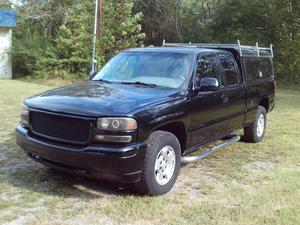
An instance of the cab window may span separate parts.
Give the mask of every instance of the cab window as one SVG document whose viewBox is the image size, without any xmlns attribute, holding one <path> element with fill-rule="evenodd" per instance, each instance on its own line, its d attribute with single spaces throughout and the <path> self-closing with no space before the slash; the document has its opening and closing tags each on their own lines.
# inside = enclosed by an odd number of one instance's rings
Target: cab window
<svg viewBox="0 0 300 225">
<path fill-rule="evenodd" d="M 197 60 L 197 67 L 195 79 L 195 85 L 196 87 L 200 87 L 201 81 L 202 78 L 207 77 L 215 78 L 220 82 L 218 83 L 222 84 L 221 76 L 219 66 L 219 62 L 216 56 L 209 55 L 207 56 L 199 56 Z"/>
<path fill-rule="evenodd" d="M 218 56 L 221 62 L 223 68 L 226 81 L 228 86 L 231 86 L 239 84 L 239 78 L 237 70 L 236 65 L 234 62 L 235 59 L 229 54 L 219 54 Z"/>
</svg>

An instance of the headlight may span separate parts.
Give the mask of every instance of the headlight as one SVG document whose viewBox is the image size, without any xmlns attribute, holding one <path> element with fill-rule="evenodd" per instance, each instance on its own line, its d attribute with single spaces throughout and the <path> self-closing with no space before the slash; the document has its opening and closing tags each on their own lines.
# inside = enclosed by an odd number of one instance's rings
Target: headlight
<svg viewBox="0 0 300 225">
<path fill-rule="evenodd" d="M 29 108 L 24 104 L 22 104 L 21 109 L 21 115 L 20 113 L 21 120 L 21 124 L 25 126 L 28 126 L 29 124 Z"/>
<path fill-rule="evenodd" d="M 137 123 L 135 119 L 131 118 L 99 118 L 97 121 L 97 129 L 109 131 L 133 131 L 137 129 Z"/>
</svg>

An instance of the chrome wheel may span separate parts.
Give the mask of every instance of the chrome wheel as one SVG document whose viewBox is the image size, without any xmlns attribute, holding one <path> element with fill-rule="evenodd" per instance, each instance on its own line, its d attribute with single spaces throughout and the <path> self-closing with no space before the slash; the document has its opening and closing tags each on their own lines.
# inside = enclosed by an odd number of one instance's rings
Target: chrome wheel
<svg viewBox="0 0 300 225">
<path fill-rule="evenodd" d="M 158 184 L 162 186 L 167 184 L 171 179 L 174 173 L 175 169 L 176 161 L 176 157 L 175 150 L 170 146 L 166 146 L 161 149 L 156 158 L 155 164 L 154 175 L 155 173 L 155 178 Z"/>
<path fill-rule="evenodd" d="M 263 114 L 260 114 L 259 118 L 257 122 L 257 136 L 260 137 L 263 135 L 265 127 L 265 118 Z"/>
</svg>

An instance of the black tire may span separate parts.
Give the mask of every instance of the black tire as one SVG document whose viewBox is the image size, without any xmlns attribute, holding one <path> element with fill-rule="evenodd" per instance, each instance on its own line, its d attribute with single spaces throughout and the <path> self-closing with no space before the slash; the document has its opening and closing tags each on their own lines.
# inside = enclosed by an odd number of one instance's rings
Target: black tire
<svg viewBox="0 0 300 225">
<path fill-rule="evenodd" d="M 260 106 L 259 106 L 257 110 L 256 117 L 255 121 L 250 125 L 244 128 L 244 138 L 243 136 L 244 141 L 251 143 L 257 143 L 263 141 L 265 135 L 267 123 L 266 109 L 264 107 Z M 258 133 L 259 120 L 262 115 L 264 119 L 264 123 L 263 132 L 262 131 L 261 135 L 258 135 L 259 131 Z"/>
<path fill-rule="evenodd" d="M 144 167 L 142 176 L 140 182 L 135 185 L 137 190 L 141 193 L 147 195 L 155 196 L 164 194 L 170 191 L 174 185 L 178 175 L 181 163 L 181 149 L 180 144 L 176 136 L 171 133 L 163 131 L 154 131 L 150 136 L 148 140 L 148 145 L 146 154 L 144 162 Z M 158 155 L 165 146 L 170 146 L 174 150 L 175 154 L 175 168 L 173 174 L 168 182 L 164 185 L 159 184 L 156 178 L 155 163 Z"/>
</svg>

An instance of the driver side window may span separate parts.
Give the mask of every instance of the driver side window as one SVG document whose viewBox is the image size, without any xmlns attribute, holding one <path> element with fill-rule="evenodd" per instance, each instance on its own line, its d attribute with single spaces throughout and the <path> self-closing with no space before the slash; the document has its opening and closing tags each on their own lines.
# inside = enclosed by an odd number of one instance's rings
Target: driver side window
<svg viewBox="0 0 300 225">
<path fill-rule="evenodd" d="M 197 62 L 197 67 L 195 79 L 195 85 L 196 87 L 200 87 L 201 83 L 201 79 L 205 77 L 215 78 L 219 81 L 220 85 L 222 83 L 221 78 L 217 57 L 215 56 L 209 55 L 211 56 L 199 56 Z"/>
</svg>

